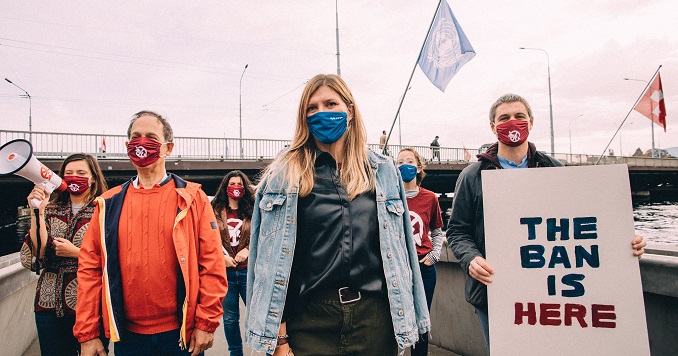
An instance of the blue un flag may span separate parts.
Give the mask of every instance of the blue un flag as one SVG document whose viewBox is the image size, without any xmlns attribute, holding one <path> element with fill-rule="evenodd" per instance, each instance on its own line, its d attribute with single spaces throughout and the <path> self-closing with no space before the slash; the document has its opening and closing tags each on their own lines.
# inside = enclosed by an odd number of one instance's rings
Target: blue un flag
<svg viewBox="0 0 678 356">
<path fill-rule="evenodd" d="M 442 0 L 437 14 L 418 60 L 418 64 L 424 73 L 434 85 L 444 92 L 449 82 L 461 67 L 474 57 L 476 53 L 460 26 L 446 1 Z"/>
</svg>

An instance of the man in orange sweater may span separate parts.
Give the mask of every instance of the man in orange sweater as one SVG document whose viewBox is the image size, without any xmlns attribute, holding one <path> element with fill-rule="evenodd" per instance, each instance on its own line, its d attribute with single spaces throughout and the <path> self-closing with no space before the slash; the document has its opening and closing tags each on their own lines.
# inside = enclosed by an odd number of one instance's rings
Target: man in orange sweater
<svg viewBox="0 0 678 356">
<path fill-rule="evenodd" d="M 129 156 L 137 171 L 137 176 L 122 185 L 112 189 L 96 199 L 97 206 L 82 244 L 79 257 L 78 282 L 78 298 L 74 334 L 81 344 L 81 355 L 106 355 L 98 336 L 102 329 L 115 345 L 114 349 L 117 356 L 158 354 L 167 355 L 199 355 L 212 346 L 214 332 L 223 313 L 222 301 L 227 291 L 224 260 L 215 217 L 209 201 L 199 184 L 188 182 L 165 170 L 165 158 L 171 154 L 174 145 L 171 125 L 161 116 L 151 111 L 143 111 L 134 115 L 127 132 L 129 140 L 126 144 Z"/>
</svg>

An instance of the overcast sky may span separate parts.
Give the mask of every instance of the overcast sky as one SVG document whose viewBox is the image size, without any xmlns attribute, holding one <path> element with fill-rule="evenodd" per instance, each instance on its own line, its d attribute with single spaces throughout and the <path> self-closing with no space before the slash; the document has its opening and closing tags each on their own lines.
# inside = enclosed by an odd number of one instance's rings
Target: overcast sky
<svg viewBox="0 0 678 356">
<path fill-rule="evenodd" d="M 334 0 L 281 1 L 65 1 L 7 1 L 0 2 L 0 74 L 31 93 L 33 131 L 124 134 L 131 115 L 141 109 L 155 110 L 169 118 L 177 136 L 238 137 L 240 76 L 245 65 L 249 65 L 242 80 L 242 122 L 244 138 L 291 139 L 295 115 L 303 83 L 317 73 L 336 73 L 335 4 Z M 495 140 L 489 128 L 488 109 L 497 97 L 509 92 L 520 94 L 532 104 L 536 124 L 529 138 L 542 150 L 550 152 L 549 109 L 546 55 L 539 51 L 519 50 L 520 46 L 546 49 L 550 59 L 556 153 L 569 153 L 570 141 L 574 153 L 600 154 L 646 85 L 640 81 L 623 81 L 624 77 L 649 80 L 660 64 L 667 111 L 667 133 L 655 126 L 657 147 L 678 147 L 678 23 L 675 19 L 678 5 L 674 0 L 639 1 L 448 0 L 451 8 L 477 54 L 454 77 L 443 94 L 417 68 L 402 109 L 402 144 L 427 145 L 438 134 L 442 146 L 475 148 Z M 342 76 L 352 90 L 367 125 L 370 142 L 377 143 L 382 130 L 389 129 L 438 2 L 434 0 L 338 0 Z M 0 84 L 0 127 L 11 130 L 28 130 L 28 101 L 18 96 L 23 93 L 3 80 Z M 611 147 L 626 154 L 651 148 L 650 120 L 633 111 L 621 133 Z M 398 144 L 398 124 L 390 141 Z"/>
</svg>

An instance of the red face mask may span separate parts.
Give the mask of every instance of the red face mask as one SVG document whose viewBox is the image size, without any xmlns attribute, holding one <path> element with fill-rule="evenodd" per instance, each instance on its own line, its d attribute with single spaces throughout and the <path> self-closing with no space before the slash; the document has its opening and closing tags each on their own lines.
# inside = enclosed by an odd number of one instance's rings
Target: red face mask
<svg viewBox="0 0 678 356">
<path fill-rule="evenodd" d="M 67 189 L 70 194 L 77 196 L 81 195 L 87 191 L 90 187 L 89 182 L 89 177 L 71 176 L 64 176 L 63 179 L 67 186 Z"/>
<path fill-rule="evenodd" d="M 227 195 L 231 198 L 237 200 L 241 199 L 244 195 L 244 187 L 239 185 L 232 185 L 227 187 Z"/>
<path fill-rule="evenodd" d="M 529 135 L 529 122 L 526 120 L 511 120 L 495 126 L 496 131 L 497 135 L 499 141 L 504 144 L 511 147 L 516 147 L 524 143 L 527 139 Z"/>
<path fill-rule="evenodd" d="M 128 155 L 133 164 L 138 167 L 145 167 L 156 162 L 160 157 L 160 149 L 163 144 L 155 140 L 140 136 L 129 141 L 127 147 Z"/>
</svg>

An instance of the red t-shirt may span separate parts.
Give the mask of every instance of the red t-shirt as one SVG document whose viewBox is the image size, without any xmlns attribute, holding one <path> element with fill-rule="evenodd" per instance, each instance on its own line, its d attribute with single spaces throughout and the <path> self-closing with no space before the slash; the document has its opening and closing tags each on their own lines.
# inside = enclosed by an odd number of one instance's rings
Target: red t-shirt
<svg viewBox="0 0 678 356">
<path fill-rule="evenodd" d="M 436 196 L 433 192 L 421 187 L 419 193 L 414 198 L 407 198 L 407 202 L 410 215 L 410 219 L 412 226 L 414 239 L 419 259 L 427 255 L 432 249 L 432 244 L 429 237 L 429 231 L 443 227 L 442 217 L 439 204 Z"/>
</svg>

